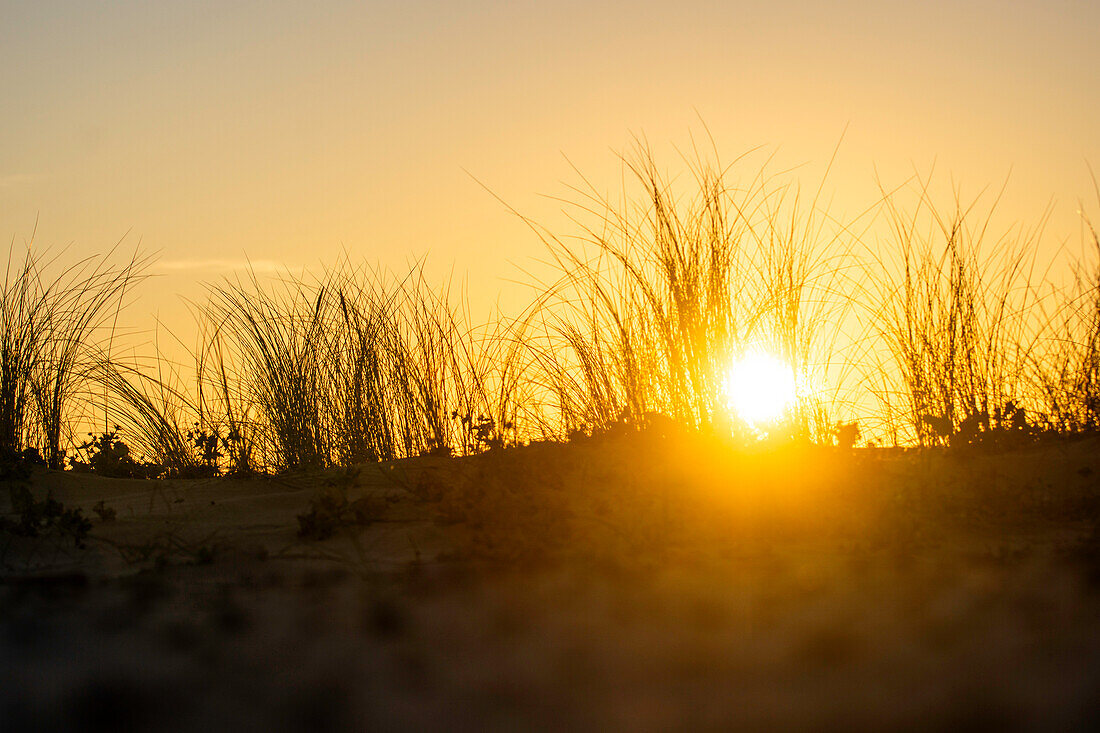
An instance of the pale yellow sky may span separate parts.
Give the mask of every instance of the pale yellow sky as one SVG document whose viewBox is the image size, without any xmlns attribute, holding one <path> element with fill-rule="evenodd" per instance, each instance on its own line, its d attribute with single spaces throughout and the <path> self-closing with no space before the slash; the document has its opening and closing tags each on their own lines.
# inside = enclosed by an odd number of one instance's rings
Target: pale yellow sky
<svg viewBox="0 0 1100 733">
<path fill-rule="evenodd" d="M 1013 173 L 1002 211 L 1023 222 L 1033 221 L 1053 198 L 1052 242 L 1075 235 L 1076 200 L 1094 196 L 1086 162 L 1100 167 L 1100 4 L 1090 0 L 970 2 L 644 2 L 591 4 L 586 2 L 15 2 L 0 0 L 0 233 L 21 243 L 38 223 L 37 242 L 84 252 L 104 251 L 128 231 L 127 242 L 160 253 L 159 281 L 145 287 L 140 311 L 180 319 L 179 295 L 195 297 L 197 281 L 217 278 L 247 258 L 262 266 L 330 264 L 342 253 L 397 268 L 427 252 L 436 271 L 468 276 L 477 297 L 491 302 L 541 249 L 536 239 L 464 171 L 468 171 L 517 208 L 567 234 L 554 200 L 574 178 L 563 154 L 599 186 L 615 191 L 620 175 L 612 150 L 626 149 L 634 134 L 645 134 L 671 169 L 703 118 L 727 159 L 758 144 L 779 149 L 776 167 L 806 163 L 807 183 L 815 182 L 844 128 L 849 129 L 832 180 L 836 213 L 853 212 L 873 199 L 875 169 L 890 183 L 932 166 L 972 193 Z"/>
</svg>

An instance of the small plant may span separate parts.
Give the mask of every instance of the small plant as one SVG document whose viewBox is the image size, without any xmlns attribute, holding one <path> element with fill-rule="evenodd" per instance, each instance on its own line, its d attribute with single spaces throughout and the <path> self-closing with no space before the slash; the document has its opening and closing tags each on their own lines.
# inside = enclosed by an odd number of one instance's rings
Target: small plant
<svg viewBox="0 0 1100 733">
<path fill-rule="evenodd" d="M 215 541 L 220 531 L 216 530 L 197 540 L 188 540 L 172 532 L 164 532 L 138 543 L 116 543 L 104 538 L 99 538 L 116 549 L 125 562 L 132 564 L 140 564 L 151 563 L 153 567 L 159 570 L 174 564 L 207 565 L 213 563 L 226 549 L 225 544 Z"/>
<path fill-rule="evenodd" d="M 89 439 L 77 447 L 77 454 L 70 458 L 70 465 L 74 471 L 92 472 L 104 476 L 120 478 L 155 478 L 164 474 L 164 467 L 157 464 L 135 460 L 132 456 L 128 445 L 119 437 L 120 427 L 116 425 L 113 430 L 97 435 L 88 432 Z"/>
<path fill-rule="evenodd" d="M 852 422 L 848 423 L 838 423 L 833 431 L 838 447 L 845 449 L 850 449 L 854 447 L 856 442 L 861 435 L 858 422 Z"/>
<path fill-rule="evenodd" d="M 448 445 L 440 441 L 433 440 L 429 440 L 427 446 L 418 454 L 422 457 L 428 456 L 449 458 L 454 455 L 454 450 Z"/>
<path fill-rule="evenodd" d="M 196 422 L 192 430 L 188 431 L 186 435 L 188 442 L 195 452 L 199 465 L 193 467 L 187 476 L 192 478 L 214 476 L 221 475 L 221 460 L 227 456 L 235 457 L 241 453 L 238 449 L 242 439 L 240 433 L 232 428 L 225 436 L 221 435 L 218 428 L 208 430 L 200 428 L 200 424 Z"/>
<path fill-rule="evenodd" d="M 194 429 L 187 433 L 188 439 L 198 454 L 199 460 L 216 474 L 218 470 L 218 461 L 224 454 L 219 448 L 226 443 L 219 435 L 217 430 L 208 431 L 200 429 L 199 423 L 195 423 Z"/>
<path fill-rule="evenodd" d="M 83 548 L 85 539 L 92 526 L 90 520 L 84 516 L 81 509 L 66 508 L 49 494 L 43 501 L 35 499 L 27 486 L 20 482 L 14 482 L 9 487 L 12 508 L 18 519 L 0 518 L 0 531 L 23 537 L 37 537 L 50 534 L 72 540 L 76 547 Z"/>
<path fill-rule="evenodd" d="M 13 451 L 0 457 L 0 480 L 15 480 L 19 481 L 28 478 L 33 466 L 44 466 L 45 462 L 37 450 L 33 448 L 27 448 L 18 452 Z"/>
<path fill-rule="evenodd" d="M 1027 411 L 1014 400 L 1008 400 L 1001 406 L 994 408 L 992 413 L 984 407 L 965 416 L 956 426 L 947 417 L 926 414 L 921 417 L 922 424 L 935 438 L 936 442 L 956 448 L 961 446 L 1010 447 L 1037 440 L 1043 436 L 1058 432 L 1058 427 L 1043 415 L 1034 415 L 1029 418 Z"/>
<path fill-rule="evenodd" d="M 466 443 L 477 449 L 498 449 L 506 446 L 505 433 L 515 429 L 514 423 L 510 421 L 503 421 L 501 430 L 497 430 L 497 421 L 480 413 L 475 419 L 470 413 L 463 414 L 456 410 L 451 411 L 451 420 L 459 421 L 466 438 Z"/>
<path fill-rule="evenodd" d="M 310 511 L 297 517 L 299 524 L 298 536 L 310 540 L 323 540 L 332 536 L 340 529 L 346 527 L 364 527 L 376 520 L 382 508 L 380 503 L 367 497 L 351 500 L 348 495 L 349 488 L 354 485 L 359 475 L 359 468 L 350 468 L 345 470 L 336 478 L 329 480 L 316 497 L 310 501 Z"/>
<path fill-rule="evenodd" d="M 92 510 L 99 518 L 102 523 L 109 523 L 115 521 L 117 517 L 117 511 L 113 508 L 106 506 L 105 502 L 101 499 L 94 505 Z"/>
</svg>

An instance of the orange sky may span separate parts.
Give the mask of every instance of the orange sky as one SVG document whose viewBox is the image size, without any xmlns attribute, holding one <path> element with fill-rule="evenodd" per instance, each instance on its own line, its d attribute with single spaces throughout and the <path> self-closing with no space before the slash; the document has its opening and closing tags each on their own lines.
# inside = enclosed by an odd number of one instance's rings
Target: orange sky
<svg viewBox="0 0 1100 733">
<path fill-rule="evenodd" d="M 671 168 L 704 119 L 727 159 L 757 144 L 779 149 L 777 167 L 805 163 L 807 180 L 814 183 L 846 125 L 848 130 L 834 177 L 835 211 L 852 211 L 874 198 L 874 168 L 890 183 L 933 164 L 972 193 L 1013 173 L 1005 208 L 1015 220 L 1033 221 L 1052 197 L 1057 205 L 1051 240 L 1075 236 L 1076 199 L 1093 197 L 1086 160 L 1100 167 L 1100 4 L 1090 0 L 955 2 L 632 2 L 628 3 L 546 2 L 31 2 L 0 0 L 0 232 L 21 244 L 38 222 L 38 243 L 101 252 L 129 231 L 127 242 L 160 253 L 158 285 L 145 287 L 141 312 L 162 312 L 171 323 L 183 314 L 176 295 L 196 296 L 195 282 L 217 278 L 245 259 L 295 267 L 334 261 L 341 251 L 395 268 L 427 252 L 436 271 L 468 274 L 477 297 L 492 300 L 541 249 L 536 239 L 463 171 L 467 170 L 513 205 L 559 231 L 567 231 L 552 200 L 574 179 L 563 153 L 600 186 L 615 190 L 620 173 L 611 150 L 626 149 L 634 134 L 645 134 Z"/>
</svg>

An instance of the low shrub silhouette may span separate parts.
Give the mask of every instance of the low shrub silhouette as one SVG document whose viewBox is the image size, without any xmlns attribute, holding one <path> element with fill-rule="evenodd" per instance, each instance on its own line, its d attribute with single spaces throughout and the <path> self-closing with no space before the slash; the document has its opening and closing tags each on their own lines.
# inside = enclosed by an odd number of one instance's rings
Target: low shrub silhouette
<svg viewBox="0 0 1100 733">
<path fill-rule="evenodd" d="M 131 454 L 129 447 L 119 436 L 119 427 L 115 426 L 114 430 L 105 432 L 99 435 L 88 434 L 90 439 L 79 445 L 76 454 L 70 458 L 70 467 L 76 471 L 92 472 L 103 476 L 117 478 L 140 478 L 145 479 L 162 477 L 167 470 L 162 465 L 135 459 Z"/>
<path fill-rule="evenodd" d="M 326 539 L 336 534 L 338 530 L 347 527 L 365 527 L 377 520 L 384 508 L 383 502 L 369 497 L 365 497 L 353 500 L 349 498 L 349 491 L 359 477 L 358 469 L 347 469 L 337 477 L 328 481 L 321 491 L 311 500 L 308 512 L 297 517 L 299 525 L 298 536 L 304 539 L 317 541 Z"/>
<path fill-rule="evenodd" d="M 91 521 L 84 516 L 81 509 L 67 508 L 49 495 L 44 499 L 35 499 L 28 487 L 23 482 L 12 482 L 9 487 L 12 510 L 18 516 L 14 519 L 0 517 L 0 531 L 23 537 L 33 538 L 50 535 L 72 541 L 77 548 L 84 548 L 84 542 L 91 528 Z"/>
</svg>

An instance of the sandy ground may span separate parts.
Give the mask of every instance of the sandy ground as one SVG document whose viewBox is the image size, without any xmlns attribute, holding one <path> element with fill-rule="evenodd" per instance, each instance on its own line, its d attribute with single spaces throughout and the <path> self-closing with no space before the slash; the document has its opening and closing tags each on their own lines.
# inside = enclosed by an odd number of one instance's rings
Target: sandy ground
<svg viewBox="0 0 1100 733">
<path fill-rule="evenodd" d="M 934 506 L 917 530 L 904 523 L 871 529 L 834 525 L 714 548 L 679 541 L 633 558 L 587 549 L 507 559 L 470 551 L 477 518 L 441 521 L 440 502 L 425 486 L 452 483 L 473 464 L 429 458 L 405 463 L 395 473 L 371 466 L 350 477 L 339 471 L 272 478 L 149 482 L 40 471 L 31 478 L 34 492 L 91 511 L 99 500 L 117 512 L 113 522 L 96 519 L 85 550 L 55 538 L 0 538 L 0 718 L 3 730 L 621 729 L 1100 729 L 1100 539 L 1096 534 L 1098 442 L 974 458 L 962 468 L 946 459 L 886 458 L 868 471 L 884 479 L 867 492 L 919 485 Z M 374 521 L 320 541 L 299 539 L 297 518 L 320 492 L 334 486 L 375 503 Z"/>
</svg>

